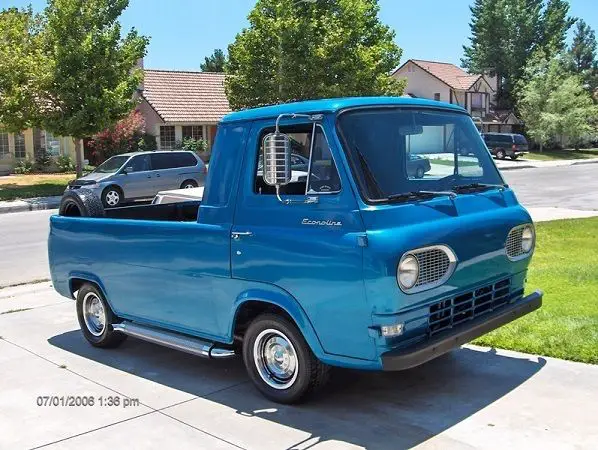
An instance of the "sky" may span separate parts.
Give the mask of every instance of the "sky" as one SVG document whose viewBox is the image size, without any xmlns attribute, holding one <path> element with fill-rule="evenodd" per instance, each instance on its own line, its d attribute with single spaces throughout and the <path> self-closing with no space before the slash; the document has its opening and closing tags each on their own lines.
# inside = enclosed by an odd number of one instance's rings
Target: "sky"
<svg viewBox="0 0 598 450">
<path fill-rule="evenodd" d="M 130 0 L 130 5 L 120 18 L 124 31 L 134 27 L 141 33 L 152 38 L 144 62 L 146 68 L 176 70 L 199 70 L 201 62 L 217 48 L 226 49 L 240 30 L 248 25 L 247 16 L 256 0 Z M 474 0 L 380 0 L 380 19 L 396 32 L 395 41 L 403 51 L 401 63 L 411 58 L 449 62 L 459 65 L 462 54 L 462 46 L 468 43 L 470 14 L 469 6 Z M 575 17 L 582 17 L 598 34 L 598 0 L 570 0 L 570 14 Z M 41 10 L 46 5 L 46 0 L 0 0 L 0 8 L 12 6 L 22 7 L 31 3 L 35 10 Z"/>
</svg>

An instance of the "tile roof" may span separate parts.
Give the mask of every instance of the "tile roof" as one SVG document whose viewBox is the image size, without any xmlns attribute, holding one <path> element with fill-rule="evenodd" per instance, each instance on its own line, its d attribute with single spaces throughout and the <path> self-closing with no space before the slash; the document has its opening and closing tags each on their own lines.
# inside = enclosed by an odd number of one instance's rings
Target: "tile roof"
<svg viewBox="0 0 598 450">
<path fill-rule="evenodd" d="M 231 111 L 224 89 L 225 74 L 221 73 L 155 70 L 145 69 L 144 73 L 143 88 L 143 96 L 165 122 L 217 122 L 225 115 Z"/>
<path fill-rule="evenodd" d="M 441 80 L 452 88 L 462 90 L 467 90 L 479 79 L 481 75 L 473 75 L 469 74 L 462 69 L 451 63 L 438 62 L 414 59 L 411 59 L 412 62 Z"/>
</svg>

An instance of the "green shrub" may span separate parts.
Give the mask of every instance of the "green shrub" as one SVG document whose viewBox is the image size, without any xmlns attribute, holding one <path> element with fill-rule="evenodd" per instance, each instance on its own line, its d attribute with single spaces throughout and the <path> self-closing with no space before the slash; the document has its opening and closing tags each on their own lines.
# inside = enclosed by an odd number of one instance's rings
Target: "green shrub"
<svg viewBox="0 0 598 450">
<path fill-rule="evenodd" d="M 28 174 L 32 172 L 34 167 L 34 163 L 28 158 L 24 159 L 22 159 L 18 161 L 14 168 L 14 173 L 17 174 Z"/>
<path fill-rule="evenodd" d="M 51 169 L 52 159 L 48 152 L 44 149 L 40 150 L 35 157 L 35 162 L 34 167 L 35 171 L 43 172 L 47 172 Z"/>
<path fill-rule="evenodd" d="M 144 132 L 141 136 L 138 143 L 138 149 L 142 151 L 152 151 L 157 150 L 157 141 L 155 136 L 149 133 Z"/>
<path fill-rule="evenodd" d="M 187 138 L 183 140 L 183 141 L 180 147 L 182 149 L 196 152 L 197 154 L 201 154 L 206 152 L 208 147 L 207 141 L 200 139 Z"/>
<path fill-rule="evenodd" d="M 65 155 L 60 155 L 56 160 L 56 165 L 58 169 L 59 172 L 71 172 L 75 171 L 75 165 L 70 157 Z"/>
</svg>

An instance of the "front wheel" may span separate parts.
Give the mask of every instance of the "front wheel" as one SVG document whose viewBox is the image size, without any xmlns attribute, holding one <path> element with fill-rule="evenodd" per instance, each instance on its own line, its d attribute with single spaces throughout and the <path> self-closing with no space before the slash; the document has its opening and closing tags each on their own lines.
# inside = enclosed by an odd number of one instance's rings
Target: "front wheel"
<svg viewBox="0 0 598 450">
<path fill-rule="evenodd" d="M 505 154 L 504 150 L 497 150 L 496 153 L 496 157 L 501 160 L 505 159 Z"/>
<path fill-rule="evenodd" d="M 259 391 L 266 397 L 273 401 L 286 404 L 297 403 L 323 385 L 328 379 L 329 367 L 320 362 L 314 355 L 297 327 L 285 318 L 271 314 L 265 314 L 256 318 L 248 328 L 243 341 L 243 359 L 250 378 Z"/>
<path fill-rule="evenodd" d="M 79 290 L 77 296 L 77 314 L 79 323 L 84 336 L 89 343 L 97 347 L 115 347 L 121 344 L 125 340 L 127 336 L 124 334 L 113 330 L 112 324 L 117 323 L 118 319 L 114 314 L 99 289 L 91 283 L 85 283 Z"/>
<path fill-rule="evenodd" d="M 517 159 L 519 155 L 513 154 L 510 156 L 511 160 L 515 160 Z"/>
<path fill-rule="evenodd" d="M 116 207 L 120 205 L 123 201 L 124 197 L 123 193 L 121 189 L 115 186 L 109 186 L 103 191 L 102 196 L 102 201 L 105 207 Z"/>
<path fill-rule="evenodd" d="M 424 170 L 422 167 L 418 167 L 416 171 L 416 178 L 423 178 L 424 176 L 425 171 Z"/>
</svg>

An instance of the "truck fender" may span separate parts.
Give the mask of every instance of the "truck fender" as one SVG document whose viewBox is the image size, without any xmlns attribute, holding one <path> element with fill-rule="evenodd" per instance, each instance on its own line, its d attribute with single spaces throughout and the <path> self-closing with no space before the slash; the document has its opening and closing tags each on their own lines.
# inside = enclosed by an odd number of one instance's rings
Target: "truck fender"
<svg viewBox="0 0 598 450">
<path fill-rule="evenodd" d="M 255 288 L 244 291 L 236 298 L 231 316 L 233 319 L 230 325 L 230 336 L 233 336 L 238 313 L 241 307 L 245 302 L 252 301 L 267 303 L 280 307 L 291 317 L 303 335 L 306 341 L 315 355 L 321 359 L 325 357 L 324 350 L 312 324 L 307 315 L 296 299 L 287 292 L 283 290 L 276 290 L 260 288 Z"/>
<path fill-rule="evenodd" d="M 111 304 L 109 296 L 108 296 L 104 285 L 98 277 L 91 273 L 87 272 L 75 271 L 69 272 L 68 280 L 69 290 L 71 294 L 71 297 L 73 297 L 73 280 L 81 280 L 90 282 L 96 285 L 103 295 L 105 299 L 108 303 L 113 312 L 115 312 L 113 305 Z"/>
</svg>

